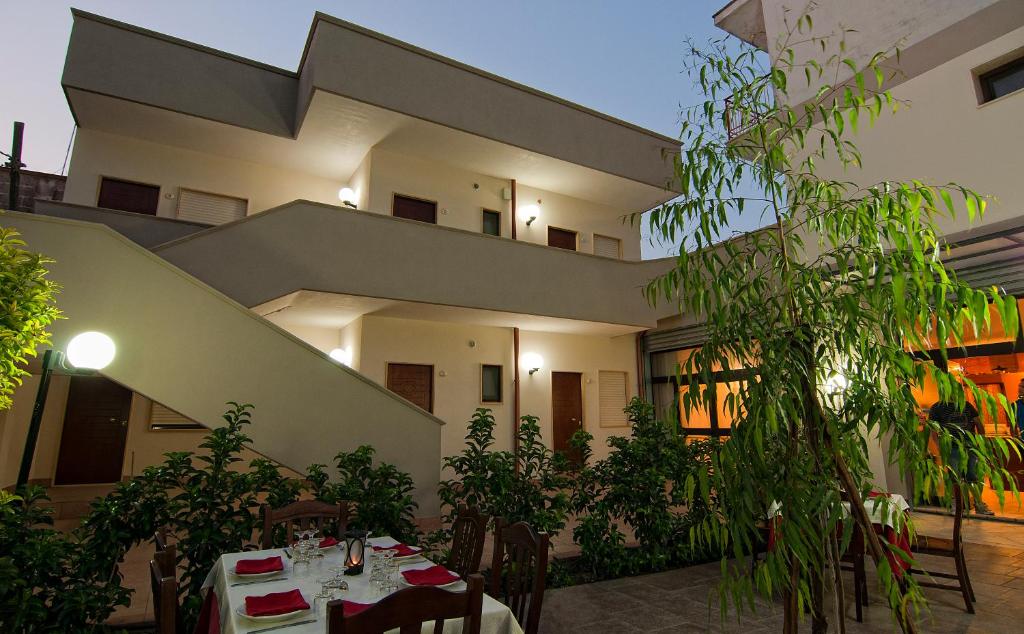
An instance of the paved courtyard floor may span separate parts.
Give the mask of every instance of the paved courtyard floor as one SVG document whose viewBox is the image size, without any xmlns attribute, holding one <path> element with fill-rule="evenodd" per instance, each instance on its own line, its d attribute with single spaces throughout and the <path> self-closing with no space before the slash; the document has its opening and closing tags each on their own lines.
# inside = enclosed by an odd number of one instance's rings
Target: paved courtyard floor
<svg viewBox="0 0 1024 634">
<path fill-rule="evenodd" d="M 541 625 L 542 634 L 565 634 L 610 632 L 779 632 L 782 628 L 782 607 L 779 603 L 758 599 L 756 613 L 747 612 L 738 619 L 734 610 L 723 623 L 716 587 L 720 577 L 720 564 L 714 563 L 672 571 L 552 590 L 546 594 Z M 919 619 L 920 632 L 949 633 L 1024 633 L 1024 616 L 1017 613 L 1024 588 L 1024 527 L 1015 526 L 1020 541 L 1017 547 L 976 544 L 967 544 L 968 566 L 977 597 L 976 614 L 967 614 L 959 592 L 924 589 L 930 611 Z M 899 632 L 873 583 L 874 569 L 869 566 L 870 605 L 865 609 L 863 624 L 855 622 L 851 572 L 844 579 L 848 592 L 846 625 L 850 634 Z M 953 571 L 951 559 L 925 558 L 930 568 Z M 810 622 L 803 622 L 800 630 L 810 632 Z M 838 630 L 830 617 L 830 633 Z"/>
</svg>

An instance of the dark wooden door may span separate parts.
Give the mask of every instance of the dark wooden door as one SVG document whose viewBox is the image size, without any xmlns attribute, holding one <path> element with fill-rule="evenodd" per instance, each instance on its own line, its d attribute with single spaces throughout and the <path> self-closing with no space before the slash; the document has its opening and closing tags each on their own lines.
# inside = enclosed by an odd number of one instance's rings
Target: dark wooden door
<svg viewBox="0 0 1024 634">
<path fill-rule="evenodd" d="M 436 202 L 428 201 L 395 194 L 393 201 L 393 216 L 429 223 L 436 224 L 436 218 L 437 206 Z"/>
<path fill-rule="evenodd" d="M 570 450 L 569 440 L 576 431 L 583 428 L 582 374 L 574 372 L 552 372 L 552 441 L 554 451 L 566 454 L 573 462 L 578 462 L 580 458 L 577 452 Z"/>
<path fill-rule="evenodd" d="M 577 236 L 576 232 L 552 227 L 548 227 L 548 245 L 554 247 L 570 250 L 577 251 Z"/>
<path fill-rule="evenodd" d="M 387 389 L 429 412 L 433 412 L 433 366 L 413 364 L 389 363 L 387 367 L 386 385 Z"/>
<path fill-rule="evenodd" d="M 97 206 L 103 208 L 114 209 L 136 213 L 155 215 L 158 210 L 160 187 L 108 178 L 102 178 Z"/>
<path fill-rule="evenodd" d="M 77 484 L 118 482 L 121 478 L 128 421 L 131 404 L 132 392 L 108 379 L 101 377 L 71 376 L 55 479 L 55 484 Z"/>
</svg>

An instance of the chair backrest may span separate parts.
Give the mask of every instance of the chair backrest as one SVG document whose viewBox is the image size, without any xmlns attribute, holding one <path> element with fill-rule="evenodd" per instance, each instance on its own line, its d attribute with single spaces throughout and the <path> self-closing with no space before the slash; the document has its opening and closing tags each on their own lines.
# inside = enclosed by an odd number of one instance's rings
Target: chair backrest
<svg viewBox="0 0 1024 634">
<path fill-rule="evenodd" d="M 177 553 L 175 544 L 166 544 L 163 550 L 158 549 L 154 551 L 153 560 L 157 562 L 164 577 L 176 577 L 177 573 Z"/>
<path fill-rule="evenodd" d="M 337 524 L 337 538 L 341 538 L 347 529 L 349 517 L 350 505 L 349 501 L 342 501 L 337 504 L 331 504 L 316 500 L 305 500 L 292 503 L 278 509 L 271 509 L 268 504 L 262 504 L 263 526 L 260 546 L 265 549 L 274 548 L 274 530 L 277 525 L 284 525 L 284 546 L 295 541 L 295 529 L 301 530 L 316 528 L 322 531 L 331 521 Z"/>
<path fill-rule="evenodd" d="M 549 545 L 549 534 L 535 532 L 531 526 L 523 521 L 507 526 L 500 517 L 495 520 L 494 547 L 489 594 L 509 607 L 526 634 L 535 634 L 538 630 L 545 587 Z"/>
<path fill-rule="evenodd" d="M 486 515 L 482 515 L 476 507 L 460 506 L 455 520 L 452 525 L 452 537 L 451 550 L 445 567 L 465 578 L 469 575 L 479 572 L 486 536 L 487 525 L 490 518 Z"/>
<path fill-rule="evenodd" d="M 166 527 L 161 527 L 155 532 L 153 540 L 154 542 L 156 551 L 163 551 L 167 549 L 168 541 L 168 532 Z"/>
<path fill-rule="evenodd" d="M 151 559 L 150 563 L 151 581 L 156 634 L 177 634 L 179 618 L 178 616 L 177 585 L 175 577 L 164 575 L 157 561 Z"/>
<path fill-rule="evenodd" d="M 366 610 L 350 616 L 343 615 L 343 600 L 332 600 L 328 605 L 328 634 L 381 634 L 389 630 L 398 629 L 401 634 L 419 634 L 424 623 L 435 622 L 434 632 L 438 634 L 443 630 L 444 620 L 462 618 L 462 633 L 467 634 L 480 634 L 484 578 L 478 574 L 468 576 L 466 591 L 457 593 L 434 587 L 412 587 L 401 590 L 379 601 Z"/>
<path fill-rule="evenodd" d="M 954 510 L 953 537 L 954 548 L 959 548 L 962 544 L 962 535 L 961 531 L 962 527 L 963 517 L 965 510 L 965 499 L 961 485 L 958 483 L 953 485 Z"/>
</svg>

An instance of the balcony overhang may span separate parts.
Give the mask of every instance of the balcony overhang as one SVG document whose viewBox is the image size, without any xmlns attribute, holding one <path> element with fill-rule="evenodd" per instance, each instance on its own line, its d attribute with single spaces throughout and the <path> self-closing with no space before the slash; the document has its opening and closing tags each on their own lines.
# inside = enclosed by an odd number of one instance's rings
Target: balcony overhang
<svg viewBox="0 0 1024 634">
<path fill-rule="evenodd" d="M 762 0 L 732 0 L 713 15 L 713 19 L 717 27 L 750 44 L 764 51 L 768 50 L 767 38 Z"/>
<path fill-rule="evenodd" d="M 667 306 L 650 307 L 641 292 L 646 282 L 668 268 L 671 263 L 659 260 L 639 262 L 623 261 L 361 211 L 298 200 L 287 205 L 204 231 L 156 248 L 155 253 L 248 307 L 256 307 L 303 290 L 331 295 L 388 300 L 382 305 L 364 309 L 398 311 L 396 302 L 435 306 L 415 309 L 440 315 L 450 308 L 471 309 L 478 323 L 512 324 L 537 317 L 608 325 L 605 332 L 628 332 L 653 327 Z M 544 328 L 569 328 L 550 321 Z"/>
<path fill-rule="evenodd" d="M 77 10 L 62 81 L 74 117 L 80 126 L 184 148 L 272 165 L 346 182 L 369 150 L 379 146 L 498 178 L 515 178 L 524 184 L 635 211 L 645 210 L 673 197 L 673 157 L 679 154 L 679 140 L 649 131 L 323 14 L 316 14 L 298 72 L 283 70 Z"/>
</svg>

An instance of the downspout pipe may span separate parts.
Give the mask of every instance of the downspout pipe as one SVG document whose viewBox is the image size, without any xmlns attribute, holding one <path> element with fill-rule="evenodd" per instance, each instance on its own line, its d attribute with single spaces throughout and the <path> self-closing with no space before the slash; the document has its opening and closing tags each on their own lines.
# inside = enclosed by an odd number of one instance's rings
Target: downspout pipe
<svg viewBox="0 0 1024 634">
<path fill-rule="evenodd" d="M 517 219 L 516 217 L 517 209 L 516 179 L 510 179 L 511 202 L 511 211 L 510 215 L 511 219 L 511 238 L 516 241 L 517 238 Z"/>
<path fill-rule="evenodd" d="M 513 442 L 513 453 L 518 456 L 519 447 L 518 428 L 520 417 L 520 332 L 518 327 L 513 327 L 514 381 L 513 418 L 512 424 Z M 515 463 L 516 472 L 519 472 L 519 464 L 517 459 Z"/>
</svg>

